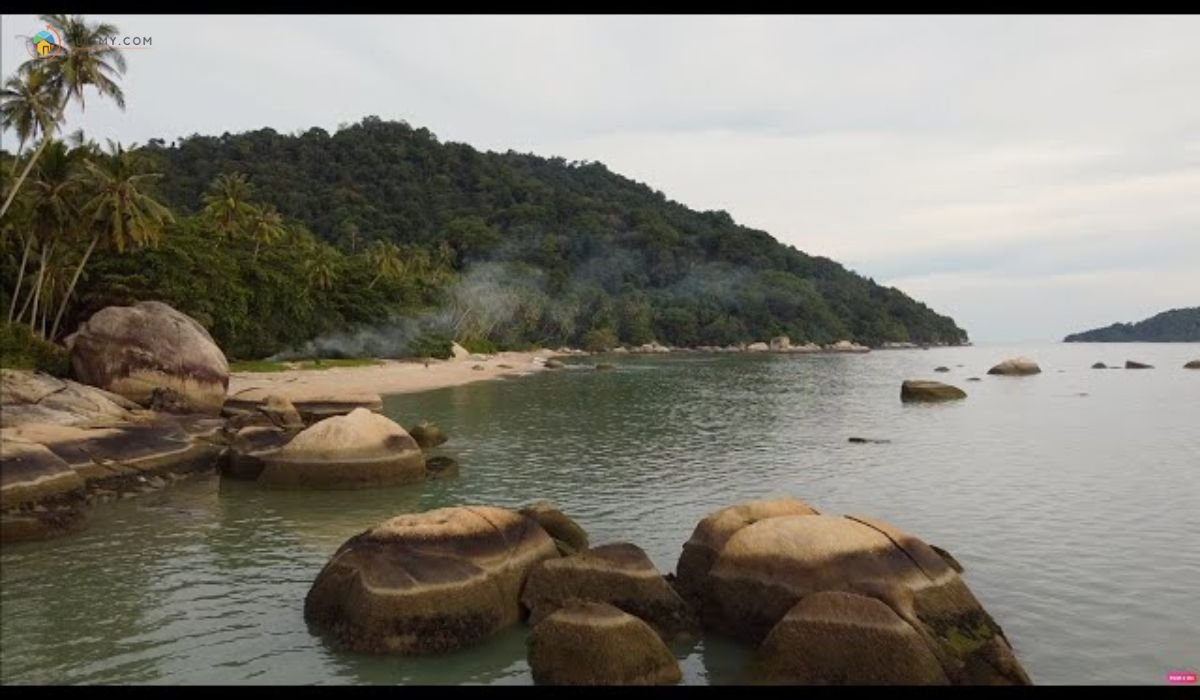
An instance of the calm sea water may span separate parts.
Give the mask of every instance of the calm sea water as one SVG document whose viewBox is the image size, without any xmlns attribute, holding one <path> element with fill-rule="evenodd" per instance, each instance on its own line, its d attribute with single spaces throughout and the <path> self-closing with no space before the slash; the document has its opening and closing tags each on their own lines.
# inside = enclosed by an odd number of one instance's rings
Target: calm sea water
<svg viewBox="0 0 1200 700">
<path fill-rule="evenodd" d="M 530 683 L 521 628 L 469 650 L 427 660 L 333 653 L 305 627 L 301 605 L 309 585 L 332 551 L 348 537 L 391 515 L 455 504 L 521 505 L 536 499 L 552 499 L 589 530 L 594 544 L 625 539 L 644 547 L 663 572 L 671 571 L 695 523 L 710 511 L 746 499 L 794 494 L 829 512 L 874 514 L 951 551 L 966 568 L 966 581 L 1005 630 L 1035 683 L 1163 683 L 1168 669 L 1197 669 L 1200 656 L 1200 372 L 1180 367 L 1200 355 L 1200 344 L 985 347 L 878 352 L 848 356 L 660 356 L 617 359 L 618 370 L 603 373 L 580 368 L 389 399 L 384 411 L 406 424 L 427 416 L 454 436 L 445 451 L 461 459 L 459 479 L 368 492 L 278 493 L 208 477 L 98 509 L 89 531 L 66 539 L 6 548 L 0 558 L 0 681 L 7 683 Z M 678 651 L 688 684 L 734 682 L 748 653 L 718 638 Z M 965 401 L 939 405 L 901 405 L 898 386 L 904 378 L 933 378 L 957 384 L 970 394 Z M 987 377 L 987 367 L 1017 353 L 1035 357 L 1045 372 L 1029 378 Z M 1127 357 L 1157 365 L 1149 371 L 1090 370 L 1092 362 L 1122 363 Z M 851 435 L 890 440 L 888 444 L 848 444 Z"/>
</svg>

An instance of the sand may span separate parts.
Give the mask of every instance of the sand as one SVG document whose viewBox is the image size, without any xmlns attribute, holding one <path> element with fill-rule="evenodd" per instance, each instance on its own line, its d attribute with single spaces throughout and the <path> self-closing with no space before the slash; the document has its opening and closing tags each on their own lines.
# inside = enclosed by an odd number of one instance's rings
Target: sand
<svg viewBox="0 0 1200 700">
<path fill-rule="evenodd" d="M 382 396 L 413 393 L 508 377 L 518 377 L 546 370 L 540 361 L 559 355 L 547 349 L 535 352 L 505 352 L 479 359 L 469 358 L 421 361 L 382 360 L 380 365 L 323 369 L 289 370 L 278 372 L 232 372 L 227 395 L 231 396 L 248 389 L 257 388 L 295 400 L 312 396 L 334 396 L 350 394 L 377 394 Z"/>
</svg>

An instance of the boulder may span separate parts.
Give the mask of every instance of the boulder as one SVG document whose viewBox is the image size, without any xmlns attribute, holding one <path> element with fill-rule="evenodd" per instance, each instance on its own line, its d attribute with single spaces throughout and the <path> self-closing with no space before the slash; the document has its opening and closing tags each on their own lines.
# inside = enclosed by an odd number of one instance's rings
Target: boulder
<svg viewBox="0 0 1200 700">
<path fill-rule="evenodd" d="M 535 520 L 554 540 L 558 549 L 564 556 L 588 549 L 589 545 L 589 539 L 585 530 L 569 517 L 564 514 L 553 504 L 546 501 L 540 501 L 521 508 L 520 513 Z"/>
<path fill-rule="evenodd" d="M 994 375 L 1013 376 L 1024 376 L 1036 374 L 1042 371 L 1035 361 L 1027 357 L 1018 357 L 1005 360 L 988 370 L 988 374 Z"/>
<path fill-rule="evenodd" d="M 830 345 L 826 346 L 824 350 L 835 352 L 841 352 L 862 353 L 869 352 L 870 348 L 847 340 L 842 340 Z"/>
<path fill-rule="evenodd" d="M 1107 369 L 1107 365 L 1103 362 L 1096 362 L 1090 367 L 1093 369 Z"/>
<path fill-rule="evenodd" d="M 949 372 L 950 370 L 948 367 L 944 366 L 940 366 L 934 369 L 935 372 Z"/>
<path fill-rule="evenodd" d="M 1195 359 L 1197 360 L 1192 360 L 1185 363 L 1184 368 L 1187 369 L 1200 369 L 1200 359 Z"/>
<path fill-rule="evenodd" d="M 536 625 L 544 618 L 574 600 L 608 603 L 647 622 L 668 642 L 677 638 L 697 639 L 700 635 L 699 620 L 695 613 L 666 581 L 643 550 L 630 543 L 614 543 L 593 548 L 562 558 L 543 561 L 532 570 L 522 593 L 522 603 L 530 612 L 530 624 Z"/>
<path fill-rule="evenodd" d="M 298 411 L 290 400 L 276 394 L 267 395 L 264 403 L 259 409 L 264 416 L 275 426 L 284 430 L 298 430 L 304 428 L 304 423 Z"/>
<path fill-rule="evenodd" d="M 1125 369 L 1150 369 L 1154 366 L 1147 364 L 1130 360 L 1125 361 Z"/>
<path fill-rule="evenodd" d="M 559 556 L 552 540 L 534 520 L 509 510 L 485 506 L 463 506 L 397 516 L 345 541 L 319 573 L 304 601 L 304 619 L 339 649 L 361 652 L 388 652 L 406 655 L 435 654 L 469 646 L 519 622 L 521 611 L 519 596 L 529 571 L 540 561 Z"/>
<path fill-rule="evenodd" d="M 630 352 L 628 348 L 621 346 L 615 348 L 611 350 L 612 353 L 621 354 L 627 354 Z"/>
<path fill-rule="evenodd" d="M 905 380 L 902 384 L 900 397 L 903 402 L 929 402 L 962 399 L 967 396 L 964 391 L 954 386 L 935 381 L 921 380 Z"/>
<path fill-rule="evenodd" d="M 976 382 L 981 381 L 981 378 L 977 377 L 971 377 L 966 380 Z"/>
<path fill-rule="evenodd" d="M 0 511 L 41 504 L 58 499 L 75 497 L 82 498 L 85 482 L 66 462 L 43 445 L 16 437 L 0 436 Z"/>
<path fill-rule="evenodd" d="M 555 685 L 653 685 L 674 684 L 681 680 L 682 674 L 677 660 L 655 631 L 643 621 L 612 606 L 602 603 L 576 602 L 555 612 L 535 626 L 528 640 L 528 660 L 535 683 Z"/>
<path fill-rule="evenodd" d="M 422 449 L 429 449 L 437 447 L 448 441 L 448 436 L 443 432 L 439 426 L 429 421 L 424 420 L 409 429 L 409 434 Z"/>
<path fill-rule="evenodd" d="M 0 368 L 0 427 L 14 427 L 27 423 L 46 423 L 70 426 L 107 425 L 131 420 L 140 407 L 122 396 L 64 379 L 59 379 L 43 373 Z"/>
<path fill-rule="evenodd" d="M 471 358 L 471 353 L 462 346 L 456 342 L 452 342 L 451 347 L 452 359 L 455 361 L 465 361 Z"/>
<path fill-rule="evenodd" d="M 332 416 L 345 415 L 358 408 L 364 408 L 371 411 L 382 411 L 382 399 L 379 394 L 366 392 L 356 393 L 352 392 L 332 394 L 304 387 L 282 387 L 252 387 L 238 391 L 226 398 L 223 414 L 230 416 L 247 413 L 261 414 L 271 396 L 276 396 L 291 403 L 305 424 L 311 424 Z"/>
<path fill-rule="evenodd" d="M 560 369 L 565 366 L 563 362 L 559 360 L 555 359 L 547 359 L 544 364 L 545 368 L 550 369 Z"/>
<path fill-rule="evenodd" d="M 259 454 L 263 467 L 256 480 L 258 484 L 279 488 L 359 488 L 406 483 L 421 480 L 425 475 L 425 458 L 417 443 L 404 429 L 389 418 L 359 407 L 346 415 L 327 418 L 303 430 L 279 449 Z"/>
<path fill-rule="evenodd" d="M 1019 665 L 999 626 L 985 611 L 953 568 L 923 541 L 880 520 L 860 516 L 802 515 L 768 518 L 740 529 L 725 543 L 709 573 L 701 594 L 701 615 L 707 629 L 758 645 L 795 605 L 812 593 L 841 591 L 878 598 L 929 641 L 949 681 L 958 684 L 1029 684 L 1029 679 Z"/>
<path fill-rule="evenodd" d="M 791 342 L 789 337 L 785 335 L 775 337 L 770 340 L 770 350 L 780 352 L 789 351 L 791 348 Z"/>
<path fill-rule="evenodd" d="M 948 685 L 949 681 L 930 641 L 883 602 L 874 597 L 839 591 L 824 591 L 806 595 L 774 626 L 754 656 L 750 668 L 751 679 L 760 683 L 796 685 Z"/>
<path fill-rule="evenodd" d="M 66 340 L 74 376 L 80 381 L 121 395 L 143 406 L 149 405 L 153 391 L 158 387 L 175 391 L 178 411 L 216 414 L 221 411 L 229 381 L 229 367 L 225 356 L 204 327 L 190 317 L 161 302 L 145 301 L 126 307 L 111 306 L 98 311 Z"/>
<path fill-rule="evenodd" d="M 770 350 L 770 346 L 764 342 L 755 342 L 746 346 L 745 350 L 749 352 L 766 352 Z"/>
<path fill-rule="evenodd" d="M 696 602 L 706 585 L 708 573 L 719 553 L 729 539 L 739 530 L 759 521 L 782 516 L 814 515 L 819 512 L 803 501 L 793 498 L 783 498 L 753 501 L 727 507 L 710 514 L 699 523 L 684 546 L 676 567 L 676 585 L 684 596 Z"/>
<path fill-rule="evenodd" d="M 290 441 L 297 433 L 272 426 L 252 425 L 237 430 L 230 439 L 230 444 L 221 461 L 221 472 L 223 476 L 245 480 L 257 480 L 265 467 L 264 457 L 276 452 Z"/>
</svg>

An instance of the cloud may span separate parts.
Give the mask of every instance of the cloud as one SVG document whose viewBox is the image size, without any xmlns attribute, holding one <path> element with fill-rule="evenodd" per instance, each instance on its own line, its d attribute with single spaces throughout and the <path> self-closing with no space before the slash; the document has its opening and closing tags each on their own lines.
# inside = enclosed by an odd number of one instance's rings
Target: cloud
<svg viewBox="0 0 1200 700">
<path fill-rule="evenodd" d="M 736 219 L 811 253 L 831 257 L 955 316 L 977 339 L 1056 338 L 1069 331 L 1197 302 L 1200 286 L 1181 270 L 1200 266 L 1200 93 L 1194 86 L 1200 71 L 1200 17 L 950 17 L 290 16 L 161 16 L 104 16 L 130 34 L 154 36 L 153 49 L 130 54 L 127 113 L 93 102 L 82 123 L 90 136 L 134 141 L 270 127 L 286 133 L 318 125 L 328 130 L 371 114 L 428 127 L 441 138 L 489 148 L 599 161 L 696 209 L 727 209 Z M 3 16 L 3 69 L 5 75 L 27 56 L 12 36 L 37 29 L 32 16 Z M 1015 298 L 1028 305 L 1018 313 L 1005 311 Z"/>
</svg>

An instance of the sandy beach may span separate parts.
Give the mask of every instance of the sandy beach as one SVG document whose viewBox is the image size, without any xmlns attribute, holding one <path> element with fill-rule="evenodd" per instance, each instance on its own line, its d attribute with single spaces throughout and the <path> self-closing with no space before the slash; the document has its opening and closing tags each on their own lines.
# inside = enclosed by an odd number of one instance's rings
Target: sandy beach
<svg viewBox="0 0 1200 700">
<path fill-rule="evenodd" d="M 277 372 L 231 372 L 228 393 L 229 397 L 250 389 L 260 389 L 295 400 L 313 396 L 342 396 L 352 394 L 372 394 L 385 395 L 414 393 L 506 377 L 519 377 L 545 370 L 542 361 L 560 355 L 548 349 L 535 352 L 503 352 L 480 359 L 467 357 L 445 360 L 381 360 L 379 365 L 322 369 L 296 369 Z"/>
</svg>

